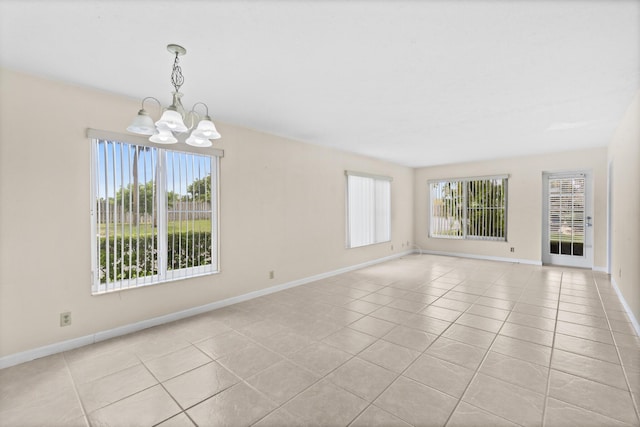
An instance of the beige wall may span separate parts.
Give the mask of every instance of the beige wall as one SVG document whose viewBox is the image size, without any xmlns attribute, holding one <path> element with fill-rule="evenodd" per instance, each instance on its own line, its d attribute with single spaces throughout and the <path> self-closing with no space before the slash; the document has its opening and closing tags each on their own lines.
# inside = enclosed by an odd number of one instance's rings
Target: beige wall
<svg viewBox="0 0 640 427">
<path fill-rule="evenodd" d="M 414 193 L 415 207 L 415 241 L 424 250 L 520 260 L 537 263 L 541 262 L 542 205 L 543 192 L 542 183 L 542 172 L 555 172 L 575 170 L 590 170 L 593 176 L 594 242 L 594 267 L 604 269 L 606 265 L 606 213 L 607 151 L 606 147 L 602 148 L 542 155 L 474 162 L 417 169 L 415 175 Z M 508 192 L 507 242 L 442 239 L 428 237 L 428 202 L 427 180 L 434 179 L 494 175 L 509 174 Z M 510 252 L 511 247 L 515 247 L 515 252 Z"/>
<path fill-rule="evenodd" d="M 221 163 L 221 274 L 98 296 L 90 294 L 89 143 L 85 136 L 86 127 L 121 132 L 139 108 L 139 100 L 50 81 L 0 68 L 0 357 L 46 345 L 99 332 L 375 259 L 407 250 L 406 242 L 419 244 L 423 249 L 539 262 L 541 258 L 542 172 L 584 169 L 594 172 L 594 266 L 606 267 L 607 153 L 614 166 L 612 261 L 614 277 L 638 319 L 640 315 L 640 192 L 639 103 L 637 98 L 608 148 L 536 156 L 413 169 L 219 123 L 223 139 L 215 144 L 226 151 Z M 508 242 L 457 241 L 427 238 L 427 179 L 504 174 L 509 174 Z M 392 176 L 392 243 L 349 250 L 345 249 L 345 169 Z M 73 325 L 59 328 L 59 312 L 72 311 Z M 268 280 L 268 271 L 275 270 L 276 279 Z"/>
<path fill-rule="evenodd" d="M 226 151 L 221 163 L 221 274 L 98 296 L 90 294 L 89 143 L 85 136 L 86 127 L 121 132 L 139 108 L 139 100 L 49 81 L 0 68 L 0 357 L 198 306 L 295 280 L 384 257 L 407 250 L 406 243 L 413 240 L 413 169 L 346 153 L 292 141 L 234 126 L 219 124 L 223 139 L 215 144 Z M 392 176 L 392 242 L 356 249 L 345 249 L 345 169 Z M 59 328 L 59 312 L 72 311 L 73 325 Z M 269 270 L 275 270 L 276 279 L 268 280 Z"/>
<path fill-rule="evenodd" d="M 612 201 L 611 218 L 612 234 L 611 239 L 612 253 L 611 274 L 628 304 L 632 310 L 636 320 L 640 322 L 640 91 L 625 114 L 608 148 L 609 162 L 612 172 Z"/>
</svg>

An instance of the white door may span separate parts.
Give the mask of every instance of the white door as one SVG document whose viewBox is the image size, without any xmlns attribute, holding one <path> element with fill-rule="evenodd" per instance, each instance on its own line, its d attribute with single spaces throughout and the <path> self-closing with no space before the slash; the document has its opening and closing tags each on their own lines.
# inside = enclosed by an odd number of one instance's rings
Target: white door
<svg viewBox="0 0 640 427">
<path fill-rule="evenodd" d="M 586 172 L 571 172 L 567 173 L 543 173 L 543 233 L 542 250 L 542 264 L 547 264 L 589 268 L 593 267 L 592 226 L 592 220 L 591 175 Z"/>
</svg>

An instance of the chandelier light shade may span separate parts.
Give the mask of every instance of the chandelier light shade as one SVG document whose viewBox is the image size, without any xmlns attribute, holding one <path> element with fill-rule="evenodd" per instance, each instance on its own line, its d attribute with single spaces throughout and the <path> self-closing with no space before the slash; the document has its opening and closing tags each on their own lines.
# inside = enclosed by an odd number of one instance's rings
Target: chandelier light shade
<svg viewBox="0 0 640 427">
<path fill-rule="evenodd" d="M 196 137 L 193 133 L 185 140 L 185 144 L 186 143 L 192 146 L 199 147 L 208 147 L 212 146 L 212 142 L 209 139 Z"/>
<path fill-rule="evenodd" d="M 165 110 L 160 119 L 155 124 L 158 129 L 167 129 L 172 132 L 183 133 L 187 131 L 188 129 L 184 122 L 181 114 L 174 110 L 172 110 L 170 106 L 169 109 Z"/>
<path fill-rule="evenodd" d="M 127 131 L 143 135 L 152 135 L 156 132 L 156 128 L 154 123 L 152 119 L 144 109 L 141 109 L 138 114 L 133 120 L 129 127 L 127 127 Z"/>
<path fill-rule="evenodd" d="M 210 140 L 222 138 L 209 115 L 208 106 L 201 102 L 195 103 L 189 112 L 185 110 L 181 100 L 183 94 L 179 91 L 184 82 L 184 78 L 179 63 L 179 57 L 186 54 L 186 49 L 176 44 L 169 44 L 166 49 L 175 56 L 171 77 L 171 82 L 174 88 L 171 105 L 163 109 L 159 100 L 153 97 L 147 97 L 142 100 L 142 107 L 127 128 L 129 132 L 137 134 L 150 136 L 149 141 L 160 144 L 173 144 L 178 142 L 178 137 L 191 131 L 190 135 L 185 139 L 185 143 L 197 147 L 210 147 L 212 144 Z M 161 117 L 155 123 L 144 107 L 146 100 L 154 100 L 163 111 Z M 206 111 L 202 117 L 194 109 L 199 105 L 203 105 Z"/>
<path fill-rule="evenodd" d="M 157 133 L 154 134 L 148 139 L 152 142 L 160 144 L 173 144 L 178 142 L 177 138 L 172 134 L 172 132 L 166 129 L 159 129 Z"/>
<path fill-rule="evenodd" d="M 205 118 L 199 122 L 197 127 L 192 133 L 192 135 L 202 138 L 211 139 L 218 139 L 222 136 L 218 133 L 214 124 L 209 116 L 205 116 Z"/>
</svg>

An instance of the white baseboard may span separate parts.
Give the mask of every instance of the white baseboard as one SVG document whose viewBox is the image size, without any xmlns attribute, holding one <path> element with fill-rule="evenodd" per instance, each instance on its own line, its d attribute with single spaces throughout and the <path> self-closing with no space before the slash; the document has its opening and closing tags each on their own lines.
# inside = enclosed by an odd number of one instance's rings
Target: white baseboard
<svg viewBox="0 0 640 427">
<path fill-rule="evenodd" d="M 479 255 L 475 254 L 470 254 L 454 252 L 446 252 L 421 249 L 417 252 L 424 254 L 441 255 L 446 256 L 466 258 L 493 261 L 507 262 L 541 266 L 543 262 L 536 260 L 520 259 L 500 257 Z"/>
<path fill-rule="evenodd" d="M 94 343 L 94 336 L 92 335 L 85 336 L 56 343 L 17 353 L 4 356 L 0 359 L 0 369 L 9 367 L 29 361 L 65 351 L 71 350 L 80 347 Z"/>
<path fill-rule="evenodd" d="M 39 358 L 70 350 L 101 341 L 182 319 L 252 299 L 326 278 L 352 271 L 398 258 L 415 253 L 415 251 L 410 250 L 358 264 L 311 276 L 219 301 L 205 305 L 199 306 L 138 322 L 84 336 L 67 340 L 9 355 L 0 357 L 0 369 L 12 366 Z"/>
<path fill-rule="evenodd" d="M 623 306 L 635 330 L 637 335 L 640 336 L 640 325 L 633 312 L 627 303 L 625 299 L 614 278 L 611 276 L 611 282 L 613 287 L 617 294 L 619 299 Z"/>
</svg>

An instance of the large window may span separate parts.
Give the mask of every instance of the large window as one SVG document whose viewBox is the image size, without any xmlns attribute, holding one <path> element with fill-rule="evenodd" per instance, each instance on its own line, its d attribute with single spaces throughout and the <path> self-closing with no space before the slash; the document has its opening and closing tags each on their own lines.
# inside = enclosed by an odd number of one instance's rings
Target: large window
<svg viewBox="0 0 640 427">
<path fill-rule="evenodd" d="M 217 249 L 217 174 L 218 156 L 171 150 L 154 146 L 140 145 L 107 139 L 92 138 L 92 252 L 93 293 L 101 293 L 153 284 L 182 278 L 218 272 Z"/>
<path fill-rule="evenodd" d="M 348 226 L 347 239 L 347 247 L 351 248 L 390 241 L 391 227 L 390 202 L 391 178 L 387 177 L 374 176 L 360 173 L 347 171 L 347 222 Z"/>
<path fill-rule="evenodd" d="M 429 181 L 430 199 L 430 213 L 429 236 L 443 238 L 493 240 L 506 241 L 507 176 L 493 176 L 487 177 Z"/>
</svg>

